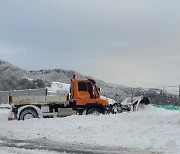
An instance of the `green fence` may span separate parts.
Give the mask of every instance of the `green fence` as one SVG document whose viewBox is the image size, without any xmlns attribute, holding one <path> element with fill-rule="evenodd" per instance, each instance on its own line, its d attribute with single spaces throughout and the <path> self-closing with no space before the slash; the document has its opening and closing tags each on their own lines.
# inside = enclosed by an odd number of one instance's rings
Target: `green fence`
<svg viewBox="0 0 180 154">
<path fill-rule="evenodd" d="M 151 104 L 153 106 L 158 108 L 162 108 L 170 110 L 179 110 L 180 112 L 180 106 L 174 106 L 170 105 L 166 106 L 168 105 L 163 105 Z"/>
</svg>

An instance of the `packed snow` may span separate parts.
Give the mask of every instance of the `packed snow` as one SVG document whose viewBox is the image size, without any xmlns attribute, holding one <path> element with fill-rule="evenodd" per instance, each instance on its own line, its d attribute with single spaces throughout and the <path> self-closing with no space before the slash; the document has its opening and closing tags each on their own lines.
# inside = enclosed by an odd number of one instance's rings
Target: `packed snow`
<svg viewBox="0 0 180 154">
<path fill-rule="evenodd" d="M 117 102 L 113 99 L 108 98 L 104 96 L 101 96 L 99 97 L 106 100 L 110 103 L 108 104 L 113 104 Z"/>
<path fill-rule="evenodd" d="M 0 153 L 3 154 L 49 154 L 50 152 L 46 150 L 32 150 L 26 149 L 20 148 L 22 149 L 17 148 L 1 147 L 0 149 Z M 57 152 L 51 152 L 51 154 L 60 154 Z M 68 154 L 66 153 L 60 153 L 63 154 Z"/>
<path fill-rule="evenodd" d="M 163 109 L 159 109 L 148 105 L 143 110 L 139 110 L 135 112 L 125 112 L 120 114 L 98 115 L 100 116 L 88 115 L 75 115 L 67 117 L 62 118 L 46 119 L 31 119 L 23 121 L 8 121 L 9 109 L 0 109 L 0 137 L 5 137 L 11 139 L 15 139 L 32 140 L 41 139 L 53 141 L 73 144 L 92 145 L 96 146 L 117 147 L 137 149 L 144 150 L 150 150 L 156 152 L 171 153 L 180 154 L 180 111 L 171 111 Z M 8 151 L 8 149 L 4 147 L 3 150 L 1 146 L 0 154 L 2 150 L 4 151 Z M 36 153 L 40 153 L 37 150 Z"/>
</svg>

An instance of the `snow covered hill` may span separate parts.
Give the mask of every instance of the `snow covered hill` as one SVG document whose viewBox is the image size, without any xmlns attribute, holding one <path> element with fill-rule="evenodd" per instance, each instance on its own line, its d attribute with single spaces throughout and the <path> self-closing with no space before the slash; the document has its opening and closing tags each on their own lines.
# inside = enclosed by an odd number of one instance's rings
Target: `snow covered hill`
<svg viewBox="0 0 180 154">
<path fill-rule="evenodd" d="M 63 118 L 47 119 L 33 119 L 22 121 L 7 121 L 8 110 L 2 109 L 0 111 L 0 138 L 18 139 L 27 140 L 35 140 L 42 139 L 50 142 L 53 141 L 61 143 L 74 144 L 78 144 L 83 147 L 89 145 L 97 147 L 100 146 L 108 147 L 117 149 L 120 148 L 124 148 L 157 152 L 179 154 L 180 152 L 180 111 L 171 111 L 163 109 L 158 109 L 148 105 L 145 109 L 135 112 L 124 113 L 113 115 L 112 114 L 108 115 L 92 116 L 94 115 L 83 115 L 81 116 L 75 115 L 68 117 Z"/>
<path fill-rule="evenodd" d="M 93 77 L 88 77 L 77 72 L 70 70 L 56 69 L 42 70 L 44 69 L 40 70 L 27 71 L 15 66 L 14 65 L 4 61 L 0 60 L 0 91 L 14 90 L 25 89 L 30 89 L 43 88 L 50 85 L 52 82 L 57 83 L 57 82 L 62 83 L 70 84 L 70 80 L 75 73 L 79 78 L 91 78 Z M 128 95 L 125 93 L 131 89 L 124 86 L 106 83 L 105 82 L 100 80 L 96 80 L 98 85 L 98 86 L 102 88 L 102 90 L 101 94 L 111 98 L 114 98 L 117 92 L 121 94 L 121 99 L 124 99 Z"/>
<path fill-rule="evenodd" d="M 70 70 L 56 69 L 42 70 L 44 69 L 40 70 L 27 71 L 17 67 L 7 62 L 0 60 L 0 91 L 15 90 L 26 89 L 30 89 L 43 88 L 50 85 L 52 82 L 56 82 L 65 83 L 69 84 L 72 76 L 75 74 L 79 77 L 82 78 L 91 78 L 93 77 L 88 77 L 77 72 Z M 101 90 L 101 95 L 117 100 L 120 102 L 125 98 L 130 96 L 133 92 L 135 96 L 144 95 L 145 95 L 149 97 L 152 103 L 161 104 L 178 105 L 179 103 L 178 97 L 175 95 L 169 94 L 164 92 L 163 94 L 160 93 L 161 89 L 153 88 L 149 89 L 137 88 L 133 88 L 124 86 L 117 84 L 113 84 L 104 82 L 104 81 L 94 79 L 98 82 L 97 83 L 98 87 L 101 87 L 102 91 Z M 117 99 L 117 95 L 118 93 L 118 97 Z"/>
</svg>

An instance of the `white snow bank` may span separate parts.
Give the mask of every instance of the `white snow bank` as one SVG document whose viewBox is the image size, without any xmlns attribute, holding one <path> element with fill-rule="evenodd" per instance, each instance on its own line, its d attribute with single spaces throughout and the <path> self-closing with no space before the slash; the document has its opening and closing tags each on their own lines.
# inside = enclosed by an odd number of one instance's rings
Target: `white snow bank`
<svg viewBox="0 0 180 154">
<path fill-rule="evenodd" d="M 0 104 L 0 108 L 11 108 L 11 105 L 9 104 Z"/>
<path fill-rule="evenodd" d="M 109 147 L 136 148 L 144 150 L 148 150 L 157 151 L 165 153 L 180 153 L 180 111 L 170 111 L 163 109 L 158 109 L 153 107 L 149 105 L 143 110 L 135 112 L 124 113 L 113 115 L 112 114 L 108 115 L 92 116 L 94 115 L 84 115 L 80 116 L 76 115 L 70 117 L 50 119 L 33 119 L 22 121 L 12 121 L 0 120 L 0 136 L 5 136 L 9 138 L 18 139 L 46 139 L 55 141 L 81 144 L 99 145 Z M 6 115 L 4 111 L 0 110 L 0 115 Z"/>
<path fill-rule="evenodd" d="M 1 124 L 1 123 L 6 122 L 7 122 L 8 118 L 8 117 L 10 114 L 10 109 L 1 109 L 0 107 L 0 126 Z"/>
</svg>

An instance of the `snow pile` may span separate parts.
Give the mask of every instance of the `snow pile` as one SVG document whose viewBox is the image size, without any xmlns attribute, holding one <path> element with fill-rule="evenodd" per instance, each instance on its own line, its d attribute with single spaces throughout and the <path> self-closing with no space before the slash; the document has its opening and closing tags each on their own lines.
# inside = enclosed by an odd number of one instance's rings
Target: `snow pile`
<svg viewBox="0 0 180 154">
<path fill-rule="evenodd" d="M 9 104 L 0 104 L 0 109 L 3 108 L 11 108 L 11 105 Z"/>
<path fill-rule="evenodd" d="M 7 121 L 7 118 L 5 118 L 5 112 L 0 109 L 0 136 L 5 136 L 9 138 L 16 139 L 20 138 L 25 140 L 30 139 L 34 140 L 37 139 L 44 139 L 61 142 L 76 144 L 85 144 L 97 146 L 132 148 L 167 153 L 180 153 L 180 111 L 170 111 L 163 109 L 158 109 L 149 105 L 145 107 L 145 109 L 140 111 L 134 112 L 125 112 L 120 114 L 112 115 L 114 114 L 97 116 L 89 115 L 83 115 L 81 116 L 75 115 L 68 117 L 63 118 L 47 119 L 33 119 L 22 121 Z"/>
<path fill-rule="evenodd" d="M 47 87 L 48 91 L 49 96 L 50 95 L 54 95 L 59 91 L 66 91 L 68 94 L 70 89 L 70 84 L 63 83 L 57 82 L 52 82 L 51 87 Z"/>
<path fill-rule="evenodd" d="M 0 126 L 1 124 L 1 123 L 6 122 L 7 122 L 8 118 L 8 117 L 10 114 L 10 110 L 8 109 L 1 109 L 0 107 Z"/>
<path fill-rule="evenodd" d="M 104 96 L 101 96 L 99 97 L 106 100 L 110 103 L 108 104 L 113 104 L 117 102 L 113 99 L 109 98 L 108 98 Z"/>
</svg>

